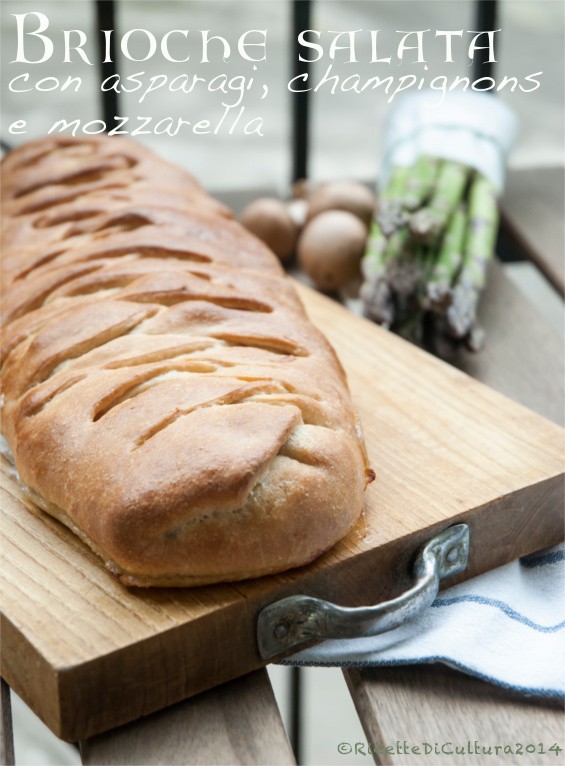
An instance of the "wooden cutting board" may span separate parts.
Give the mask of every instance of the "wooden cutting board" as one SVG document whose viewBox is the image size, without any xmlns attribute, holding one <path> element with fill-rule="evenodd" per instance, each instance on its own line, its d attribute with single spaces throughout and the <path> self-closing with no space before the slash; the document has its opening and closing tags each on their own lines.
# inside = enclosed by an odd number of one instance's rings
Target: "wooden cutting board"
<svg viewBox="0 0 565 766">
<path fill-rule="evenodd" d="M 35 508 L 17 484 L 6 463 L 2 469 L 2 675 L 56 734 L 70 742 L 85 738 L 154 711 L 262 666 L 255 635 L 257 614 L 267 604 L 291 594 L 304 593 L 350 606 L 372 604 L 400 593 L 409 585 L 409 563 L 417 547 L 438 532 L 455 523 L 466 522 L 472 531 L 468 569 L 455 580 L 468 578 L 562 539 L 564 430 L 311 290 L 298 286 L 312 320 L 324 331 L 336 349 L 347 372 L 352 394 L 361 416 L 376 481 L 368 489 L 365 513 L 350 535 L 312 565 L 280 575 L 247 582 L 190 589 L 127 590 L 116 582 L 89 550 L 64 527 Z"/>
</svg>

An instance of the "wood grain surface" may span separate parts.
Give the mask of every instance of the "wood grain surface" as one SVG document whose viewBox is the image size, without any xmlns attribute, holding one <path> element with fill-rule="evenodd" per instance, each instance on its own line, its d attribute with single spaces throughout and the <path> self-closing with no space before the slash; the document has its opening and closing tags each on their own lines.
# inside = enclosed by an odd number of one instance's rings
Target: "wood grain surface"
<svg viewBox="0 0 565 766">
<path fill-rule="evenodd" d="M 128 590 L 117 584 L 90 551 L 65 528 L 36 509 L 4 466 L 3 505 L 2 675 L 58 736 L 70 740 L 81 739 L 123 724 L 260 667 L 255 638 L 256 616 L 265 604 L 299 591 L 350 606 L 375 603 L 408 587 L 410 558 L 422 542 L 453 523 L 468 522 L 471 528 L 471 555 L 464 579 L 559 540 L 562 536 L 562 429 L 366 321 L 354 316 L 325 297 L 298 286 L 312 319 L 329 336 L 346 368 L 353 396 L 361 415 L 376 481 L 368 490 L 365 512 L 351 535 L 310 566 L 255 581 L 193 589 Z"/>
<path fill-rule="evenodd" d="M 534 170 L 530 168 L 510 170 L 508 174 L 507 187 L 502 199 L 503 223 L 520 248 L 539 268 L 562 296 L 565 295 L 565 230 L 563 224 L 563 214 L 565 207 L 565 167 L 541 167 Z"/>
<path fill-rule="evenodd" d="M 453 766 L 457 762 L 467 766 L 519 764 L 564 763 L 563 753 L 548 752 L 548 748 L 556 743 L 563 748 L 563 710 L 560 704 L 537 703 L 523 696 L 448 669 L 426 665 L 401 669 L 395 668 L 350 669 L 345 676 L 369 743 L 385 754 L 374 754 L 376 764 Z M 455 746 L 464 748 L 464 755 L 455 753 Z M 540 754 L 539 743 L 543 743 L 544 754 Z M 504 752 L 504 746 L 510 746 L 512 752 Z M 392 753 L 386 753 L 386 747 L 393 747 Z M 418 747 L 420 752 L 413 752 L 412 747 Z M 523 745 L 520 754 L 517 744 Z M 526 750 L 532 745 L 535 752 Z M 406 740 L 408 752 L 403 748 Z"/>
<path fill-rule="evenodd" d="M 296 763 L 276 703 L 266 670 L 262 669 L 220 686 L 145 718 L 81 743 L 82 764 L 101 766 L 123 764 L 144 766 L 158 764 L 181 764 L 199 766 L 206 764 L 210 766 L 243 764 L 262 766 Z"/>
</svg>

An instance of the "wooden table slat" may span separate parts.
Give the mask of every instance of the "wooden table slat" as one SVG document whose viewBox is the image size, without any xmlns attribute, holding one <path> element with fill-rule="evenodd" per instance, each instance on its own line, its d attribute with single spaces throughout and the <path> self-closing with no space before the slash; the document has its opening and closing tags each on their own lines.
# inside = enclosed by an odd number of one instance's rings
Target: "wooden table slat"
<svg viewBox="0 0 565 766">
<path fill-rule="evenodd" d="M 541 167 L 540 168 L 514 169 L 509 170 L 506 187 L 502 200 L 503 221 L 509 233 L 524 252 L 539 268 L 561 294 L 565 296 L 565 233 L 563 219 L 565 204 L 565 167 Z"/>
<path fill-rule="evenodd" d="M 540 702 L 450 669 L 431 665 L 406 667 L 343 670 L 369 743 L 378 751 L 384 751 L 389 760 L 382 760 L 383 756 L 374 755 L 375 763 L 384 764 L 451 766 L 459 762 L 469 766 L 480 766 L 484 764 L 537 764 L 550 762 L 560 766 L 564 763 L 563 754 L 547 753 L 553 744 L 563 747 L 564 719 L 562 705 L 556 703 Z M 464 755 L 455 754 L 455 746 L 465 749 Z M 544 745 L 545 755 L 539 753 L 539 743 Z M 526 747 L 535 745 L 535 753 L 528 752 Z M 517 743 L 522 744 L 522 754 L 518 753 Z M 513 752 L 504 752 L 504 746 L 509 746 Z M 386 747 L 392 748 L 392 753 L 386 754 Z M 492 748 L 490 754 L 481 750 Z M 406 740 L 408 752 L 403 747 Z"/>
<path fill-rule="evenodd" d="M 561 425 L 565 422 L 565 384 L 563 340 L 559 335 L 524 297 L 515 285 L 505 276 L 502 268 L 498 262 L 494 262 L 489 272 L 489 279 L 479 307 L 479 321 L 486 331 L 485 348 L 477 354 L 462 352 L 454 361 L 456 365 L 474 378 L 543 416 Z"/>
<path fill-rule="evenodd" d="M 199 766 L 203 764 L 236 766 L 242 764 L 261 766 L 296 763 L 287 737 L 266 670 L 262 669 L 127 725 L 81 742 L 82 763 L 102 766 L 113 764 L 129 765 L 178 764 Z"/>
</svg>

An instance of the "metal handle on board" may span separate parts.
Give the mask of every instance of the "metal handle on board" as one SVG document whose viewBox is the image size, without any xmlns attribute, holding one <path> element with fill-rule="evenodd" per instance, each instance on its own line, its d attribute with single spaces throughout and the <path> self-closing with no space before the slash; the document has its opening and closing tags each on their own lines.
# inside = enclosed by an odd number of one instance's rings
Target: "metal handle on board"
<svg viewBox="0 0 565 766">
<path fill-rule="evenodd" d="M 264 608 L 258 616 L 257 637 L 259 653 L 263 659 L 270 659 L 313 639 L 336 639 L 372 636 L 394 629 L 404 622 L 415 617 L 432 604 L 438 593 L 440 581 L 463 571 L 466 567 L 469 549 L 469 526 L 460 523 L 445 530 L 427 542 L 417 552 L 413 568 L 415 583 L 411 588 L 396 598 L 374 606 L 354 608 L 341 607 L 326 601 L 303 595 L 292 596 L 275 602 Z"/>
</svg>

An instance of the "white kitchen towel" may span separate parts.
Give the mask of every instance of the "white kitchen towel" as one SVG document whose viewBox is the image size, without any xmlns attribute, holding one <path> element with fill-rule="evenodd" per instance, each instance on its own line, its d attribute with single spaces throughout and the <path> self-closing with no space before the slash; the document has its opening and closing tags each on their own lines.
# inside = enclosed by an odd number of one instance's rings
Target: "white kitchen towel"
<svg viewBox="0 0 565 766">
<path fill-rule="evenodd" d="M 352 667 L 385 666 L 440 662 L 478 677 L 527 694 L 547 698 L 562 698 L 565 694 L 565 545 L 560 545 L 520 559 L 441 592 L 431 606 L 419 617 L 388 633 L 369 638 L 336 641 L 329 640 L 295 654 L 281 664 Z"/>
</svg>

